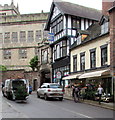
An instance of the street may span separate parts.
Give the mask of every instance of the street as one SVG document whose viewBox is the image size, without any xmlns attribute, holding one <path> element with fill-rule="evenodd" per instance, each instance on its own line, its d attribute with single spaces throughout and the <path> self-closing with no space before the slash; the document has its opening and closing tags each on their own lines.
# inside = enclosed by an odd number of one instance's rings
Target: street
<svg viewBox="0 0 115 120">
<path fill-rule="evenodd" d="M 65 99 L 62 101 L 57 100 L 53 100 L 45 101 L 44 99 L 38 98 L 37 99 L 36 93 L 32 93 L 29 97 L 27 101 L 28 102 L 19 103 L 15 101 L 7 100 L 6 98 L 2 97 L 2 118 L 113 118 L 113 111 L 111 110 L 98 107 L 89 105 L 88 104 L 80 103 L 76 103 L 73 101 L 69 100 L 65 100 Z M 9 108 L 8 107 L 4 107 L 5 104 L 8 104 Z"/>
</svg>

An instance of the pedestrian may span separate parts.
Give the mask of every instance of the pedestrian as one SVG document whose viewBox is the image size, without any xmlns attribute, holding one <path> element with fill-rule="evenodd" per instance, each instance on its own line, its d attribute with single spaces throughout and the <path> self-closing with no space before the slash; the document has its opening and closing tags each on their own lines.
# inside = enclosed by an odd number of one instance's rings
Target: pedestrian
<svg viewBox="0 0 115 120">
<path fill-rule="evenodd" d="M 102 87 L 101 86 L 100 84 L 97 90 L 99 98 L 99 104 L 101 104 L 101 97 L 104 91 Z"/>
<path fill-rule="evenodd" d="M 74 98 L 75 87 L 76 86 L 72 85 L 72 97 Z"/>
</svg>

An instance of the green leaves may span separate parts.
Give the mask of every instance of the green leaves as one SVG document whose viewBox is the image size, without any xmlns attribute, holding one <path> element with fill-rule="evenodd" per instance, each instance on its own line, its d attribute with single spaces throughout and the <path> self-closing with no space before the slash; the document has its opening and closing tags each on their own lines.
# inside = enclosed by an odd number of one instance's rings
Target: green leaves
<svg viewBox="0 0 115 120">
<path fill-rule="evenodd" d="M 31 59 L 29 63 L 30 63 L 30 66 L 34 72 L 36 68 L 38 71 L 38 56 L 35 56 L 35 57 Z"/>
<path fill-rule="evenodd" d="M 6 66 L 0 65 L 0 71 L 7 71 L 7 70 Z"/>
</svg>

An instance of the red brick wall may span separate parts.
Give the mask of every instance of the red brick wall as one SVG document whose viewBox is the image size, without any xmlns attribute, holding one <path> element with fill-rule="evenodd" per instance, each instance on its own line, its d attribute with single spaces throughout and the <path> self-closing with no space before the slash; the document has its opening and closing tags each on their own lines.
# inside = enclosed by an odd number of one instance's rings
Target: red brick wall
<svg viewBox="0 0 115 120">
<path fill-rule="evenodd" d="M 105 15 L 109 15 L 108 12 L 109 9 L 113 6 L 113 2 L 111 2 L 108 0 L 109 1 L 105 0 L 102 0 L 102 14 Z"/>
<path fill-rule="evenodd" d="M 110 57 L 111 69 L 113 72 L 115 76 L 115 8 L 113 8 L 110 12 L 110 49 L 111 47 L 110 52 Z"/>
</svg>

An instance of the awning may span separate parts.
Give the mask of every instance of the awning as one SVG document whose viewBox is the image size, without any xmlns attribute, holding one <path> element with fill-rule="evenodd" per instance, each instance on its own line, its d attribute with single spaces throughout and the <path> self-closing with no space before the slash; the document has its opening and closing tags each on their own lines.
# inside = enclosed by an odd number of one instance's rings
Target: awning
<svg viewBox="0 0 115 120">
<path fill-rule="evenodd" d="M 70 75 L 62 78 L 62 80 L 74 79 L 79 77 L 81 74 L 72 74 L 74 75 Z"/>
<path fill-rule="evenodd" d="M 93 72 L 85 73 L 79 76 L 79 79 L 88 78 L 98 77 L 101 76 L 110 74 L 110 70 L 108 69 L 106 70 L 97 71 Z"/>
</svg>

